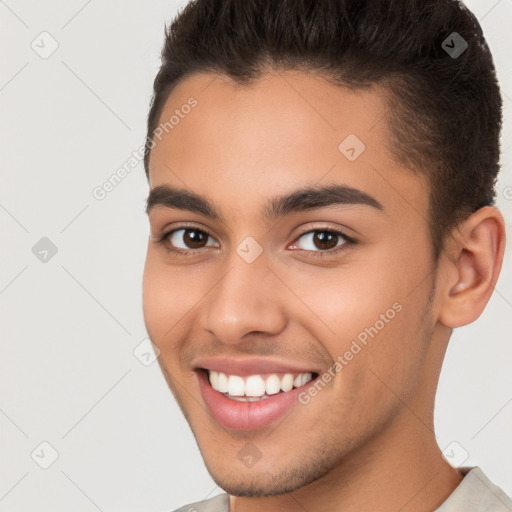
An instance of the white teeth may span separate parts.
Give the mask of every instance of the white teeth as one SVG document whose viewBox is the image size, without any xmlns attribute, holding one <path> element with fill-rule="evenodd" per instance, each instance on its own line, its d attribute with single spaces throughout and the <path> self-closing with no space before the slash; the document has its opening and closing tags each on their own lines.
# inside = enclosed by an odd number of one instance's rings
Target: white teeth
<svg viewBox="0 0 512 512">
<path fill-rule="evenodd" d="M 243 396 L 245 397 L 235 396 L 229 396 L 230 399 L 237 401 L 248 402 L 246 401 L 252 402 L 270 398 L 270 397 L 264 395 L 260 397 Z"/>
<path fill-rule="evenodd" d="M 222 393 L 226 393 L 228 389 L 228 379 L 226 375 L 227 374 L 214 372 L 212 372 L 214 371 L 210 372 L 210 377 L 211 379 L 212 375 L 217 374 L 218 375 L 217 380 L 217 387 L 215 387 L 214 383 L 212 383 L 212 387 L 218 391 Z"/>
<path fill-rule="evenodd" d="M 245 386 L 243 378 L 238 376 L 232 375 L 228 379 L 228 386 L 227 393 L 232 396 L 241 396 L 245 394 Z"/>
<path fill-rule="evenodd" d="M 219 377 L 219 373 L 215 372 L 210 372 L 209 377 L 211 384 L 214 389 L 218 389 L 219 385 L 218 386 Z"/>
<path fill-rule="evenodd" d="M 265 382 L 262 378 L 257 375 L 253 375 L 248 377 L 245 383 L 245 395 L 252 397 L 259 397 L 266 393 Z"/>
<path fill-rule="evenodd" d="M 281 381 L 277 374 L 273 374 L 266 378 L 266 394 L 270 395 L 278 393 L 281 391 Z"/>
<path fill-rule="evenodd" d="M 285 392 L 289 391 L 294 388 L 293 387 L 294 383 L 294 379 L 292 374 L 285 374 L 281 381 L 281 390 Z"/>
<path fill-rule="evenodd" d="M 214 389 L 231 397 L 245 397 L 237 400 L 252 401 L 279 393 L 280 391 L 287 392 L 296 387 L 300 387 L 312 379 L 312 373 L 308 372 L 295 375 L 288 373 L 281 376 L 275 374 L 271 374 L 265 379 L 259 375 L 251 375 L 243 378 L 236 375 L 226 375 L 225 373 L 208 370 L 210 384 Z"/>
</svg>

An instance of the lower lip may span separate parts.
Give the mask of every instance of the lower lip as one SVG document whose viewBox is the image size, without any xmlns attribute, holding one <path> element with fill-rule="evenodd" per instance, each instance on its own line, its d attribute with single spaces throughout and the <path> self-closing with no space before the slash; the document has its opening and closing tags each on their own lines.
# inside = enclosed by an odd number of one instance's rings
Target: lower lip
<svg viewBox="0 0 512 512">
<path fill-rule="evenodd" d="M 310 386 L 313 380 L 311 380 L 305 384 L 288 392 L 280 392 L 269 398 L 251 402 L 231 400 L 221 393 L 213 389 L 209 382 L 207 372 L 203 370 L 196 371 L 199 381 L 201 394 L 212 416 L 218 423 L 227 428 L 248 431 L 264 428 L 281 417 L 291 408 L 298 403 L 298 396 L 305 388 Z"/>
</svg>

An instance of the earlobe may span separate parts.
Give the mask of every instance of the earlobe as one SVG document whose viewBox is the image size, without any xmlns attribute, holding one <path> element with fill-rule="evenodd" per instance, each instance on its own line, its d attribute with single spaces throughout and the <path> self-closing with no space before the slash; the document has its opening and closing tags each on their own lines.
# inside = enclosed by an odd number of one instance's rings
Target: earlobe
<svg viewBox="0 0 512 512">
<path fill-rule="evenodd" d="M 460 225 L 456 236 L 451 244 L 451 257 L 447 259 L 446 285 L 439 314 L 439 322 L 451 328 L 459 327 L 471 323 L 480 316 L 492 294 L 502 266 L 505 244 L 505 224 L 502 214 L 494 207 L 483 207 L 473 214 Z"/>
</svg>

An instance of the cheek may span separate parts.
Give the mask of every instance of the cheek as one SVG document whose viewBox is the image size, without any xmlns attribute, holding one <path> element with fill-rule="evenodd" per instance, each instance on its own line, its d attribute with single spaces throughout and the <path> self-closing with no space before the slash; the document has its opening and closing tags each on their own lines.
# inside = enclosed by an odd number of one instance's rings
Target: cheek
<svg viewBox="0 0 512 512">
<path fill-rule="evenodd" d="M 146 328 L 153 342 L 161 349 L 164 340 L 172 336 L 172 329 L 180 317 L 184 315 L 183 306 L 184 301 L 183 284 L 180 280 L 179 275 L 174 268 L 162 264 L 159 257 L 150 250 L 148 250 L 143 277 L 143 312 Z"/>
<path fill-rule="evenodd" d="M 298 271 L 294 269 L 283 280 L 293 283 L 293 292 L 300 300 L 294 310 L 289 309 L 289 315 L 295 314 L 296 318 L 320 340 L 324 343 L 333 356 L 343 352 L 352 339 L 379 320 L 379 316 L 389 310 L 397 299 L 398 293 L 381 276 L 386 272 L 371 271 L 359 264 L 348 264 L 335 268 L 315 268 Z M 395 310 L 391 310 L 388 316 L 395 316 Z"/>
<path fill-rule="evenodd" d="M 339 384 L 348 389 L 355 385 L 364 395 L 366 390 L 382 388 L 371 371 L 380 376 L 387 382 L 401 388 L 408 385 L 407 380 L 413 381 L 418 377 L 425 354 L 426 297 L 430 283 L 428 279 L 418 286 L 420 279 L 415 271 L 405 275 L 398 266 L 405 264 L 394 255 L 387 259 L 381 254 L 378 261 L 348 264 L 338 269 L 316 269 L 309 272 L 294 272 L 294 291 L 302 302 L 295 312 L 289 311 L 316 339 L 320 340 L 333 362 L 341 361 L 342 369 L 337 365 L 338 372 L 343 374 Z"/>
<path fill-rule="evenodd" d="M 424 298 L 429 291 L 425 288 L 413 299 L 405 294 L 391 294 L 382 303 L 382 308 L 375 310 L 368 316 L 363 327 L 355 326 L 352 334 L 342 339 L 344 361 L 348 361 L 342 372 L 342 376 L 338 384 L 340 393 L 345 393 L 344 389 L 349 390 L 353 395 L 364 399 L 360 406 L 365 413 L 372 414 L 372 410 L 386 411 L 399 406 L 401 402 L 409 403 L 412 399 L 418 384 L 422 379 L 429 343 L 431 320 L 424 301 L 419 300 L 421 294 Z M 343 352 L 341 347 L 337 346 L 337 353 Z M 400 299 L 392 302 L 395 297 Z M 333 346 L 330 351 L 335 351 Z"/>
</svg>

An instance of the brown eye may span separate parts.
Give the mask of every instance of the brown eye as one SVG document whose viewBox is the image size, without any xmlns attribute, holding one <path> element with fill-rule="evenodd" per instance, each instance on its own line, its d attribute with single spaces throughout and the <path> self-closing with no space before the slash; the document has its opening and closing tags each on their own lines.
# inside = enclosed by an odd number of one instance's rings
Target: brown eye
<svg viewBox="0 0 512 512">
<path fill-rule="evenodd" d="M 316 247 L 327 250 L 336 247 L 338 239 L 339 239 L 339 235 L 328 232 L 322 231 L 317 231 L 314 235 L 312 240 Z"/>
<path fill-rule="evenodd" d="M 171 232 L 167 235 L 168 242 L 175 248 L 184 250 L 191 249 L 200 249 L 206 246 L 206 243 L 210 235 L 204 231 L 194 228 L 188 228 L 184 229 L 178 229 Z M 184 245 L 184 248 L 179 244 Z"/>
<path fill-rule="evenodd" d="M 198 230 L 188 229 L 184 231 L 183 238 L 184 242 L 188 247 L 193 248 L 198 248 L 202 247 L 206 240 L 208 236 Z"/>
<path fill-rule="evenodd" d="M 319 229 L 306 232 L 299 236 L 298 240 L 303 239 L 307 241 L 302 248 L 304 250 L 317 252 L 318 250 L 322 252 L 328 251 L 345 244 L 350 239 L 340 232 L 335 230 Z"/>
</svg>

